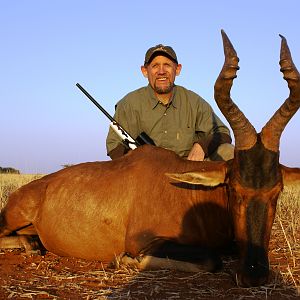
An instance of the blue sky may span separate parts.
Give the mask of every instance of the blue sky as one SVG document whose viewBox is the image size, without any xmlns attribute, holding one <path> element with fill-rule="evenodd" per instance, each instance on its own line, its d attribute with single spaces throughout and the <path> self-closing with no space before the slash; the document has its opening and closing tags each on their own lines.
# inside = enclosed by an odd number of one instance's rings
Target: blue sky
<svg viewBox="0 0 300 300">
<path fill-rule="evenodd" d="M 107 160 L 105 142 L 109 122 L 98 110 L 74 85 L 79 82 L 113 115 L 115 103 L 130 91 L 148 84 L 140 71 L 145 52 L 151 46 L 162 43 L 173 47 L 183 68 L 176 82 L 198 93 L 212 105 L 218 115 L 222 117 L 213 100 L 213 86 L 223 64 L 223 52 L 220 30 L 224 29 L 234 45 L 240 59 L 240 69 L 232 90 L 232 97 L 258 131 L 279 107 L 288 96 L 289 90 L 279 70 L 280 33 L 287 38 L 296 65 L 300 71 L 300 4 L 299 0 L 285 1 L 270 0 L 234 1 L 203 1 L 197 0 L 175 1 L 144 1 L 140 0 L 124 1 L 54 0 L 48 1 L 32 0 L 20 1 L 0 1 L 0 34 L 1 38 L 0 59 L 0 99 L 1 107 L 0 130 L 0 166 L 17 168 L 23 173 L 49 173 L 60 169 L 62 164 L 71 164 L 88 161 Z M 281 162 L 289 166 L 300 166 L 299 148 L 300 116 L 298 112 L 287 126 L 281 140 Z"/>
</svg>

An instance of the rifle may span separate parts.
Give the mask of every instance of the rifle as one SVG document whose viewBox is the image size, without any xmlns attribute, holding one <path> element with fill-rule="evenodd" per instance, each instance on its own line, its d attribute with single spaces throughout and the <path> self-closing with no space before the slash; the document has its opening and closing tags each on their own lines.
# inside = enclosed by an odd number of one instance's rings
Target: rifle
<svg viewBox="0 0 300 300">
<path fill-rule="evenodd" d="M 144 132 L 143 132 L 135 139 L 110 115 L 90 94 L 89 94 L 78 82 L 76 85 L 94 104 L 98 109 L 100 109 L 103 114 L 111 121 L 110 126 L 116 133 L 121 139 L 124 145 L 129 148 L 133 150 L 140 146 L 144 144 L 150 144 L 155 145 L 155 144 L 151 138 Z"/>
</svg>

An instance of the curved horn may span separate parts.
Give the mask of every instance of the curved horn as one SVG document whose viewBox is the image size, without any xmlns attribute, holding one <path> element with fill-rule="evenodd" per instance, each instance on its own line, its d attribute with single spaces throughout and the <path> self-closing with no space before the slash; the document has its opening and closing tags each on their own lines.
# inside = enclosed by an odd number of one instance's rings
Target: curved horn
<svg viewBox="0 0 300 300">
<path fill-rule="evenodd" d="M 233 83 L 233 79 L 237 77 L 236 74 L 239 67 L 238 65 L 239 59 L 234 48 L 226 34 L 222 29 L 222 35 L 225 58 L 225 61 L 222 69 L 216 81 L 214 88 L 214 96 L 217 104 L 222 113 L 229 123 L 233 131 L 235 138 L 235 148 L 238 150 L 245 150 L 251 148 L 255 144 L 257 139 L 257 135 L 256 131 L 252 125 L 249 121 L 232 100 L 230 96 L 230 91 Z"/>
<path fill-rule="evenodd" d="M 289 96 L 281 106 L 275 113 L 262 129 L 261 134 L 261 138 L 262 142 L 267 149 L 277 152 L 279 151 L 280 138 L 283 131 L 288 122 L 297 111 L 300 105 L 300 76 L 298 71 L 293 62 L 292 58 L 286 39 L 280 34 L 281 40 L 280 61 L 279 63 L 281 67 L 280 71 L 283 73 L 283 78 L 287 81 L 290 92 Z"/>
</svg>

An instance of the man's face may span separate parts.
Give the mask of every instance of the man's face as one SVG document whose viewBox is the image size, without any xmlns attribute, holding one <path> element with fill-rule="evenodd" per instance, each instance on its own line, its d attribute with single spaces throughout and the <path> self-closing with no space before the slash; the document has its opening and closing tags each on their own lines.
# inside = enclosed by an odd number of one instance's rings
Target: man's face
<svg viewBox="0 0 300 300">
<path fill-rule="evenodd" d="M 168 58 L 164 56 L 159 55 L 154 58 L 147 66 L 142 66 L 141 69 L 144 76 L 148 78 L 149 83 L 154 90 L 158 94 L 167 94 L 171 93 L 175 82 L 175 77 L 179 75 L 181 70 L 181 65 L 174 62 Z"/>
</svg>

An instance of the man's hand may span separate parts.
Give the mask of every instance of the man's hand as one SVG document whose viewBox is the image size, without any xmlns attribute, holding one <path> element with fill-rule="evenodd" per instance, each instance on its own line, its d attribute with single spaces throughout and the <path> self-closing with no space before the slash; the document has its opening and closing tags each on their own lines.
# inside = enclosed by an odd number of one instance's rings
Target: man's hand
<svg viewBox="0 0 300 300">
<path fill-rule="evenodd" d="M 205 156 L 205 154 L 201 146 L 197 143 L 195 143 L 192 148 L 187 158 L 188 160 L 199 161 L 203 161 Z"/>
</svg>

